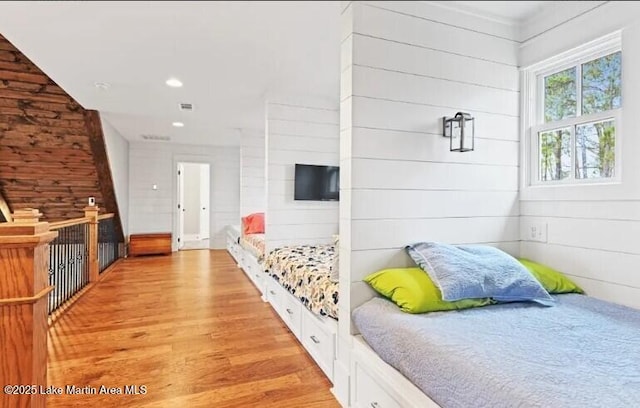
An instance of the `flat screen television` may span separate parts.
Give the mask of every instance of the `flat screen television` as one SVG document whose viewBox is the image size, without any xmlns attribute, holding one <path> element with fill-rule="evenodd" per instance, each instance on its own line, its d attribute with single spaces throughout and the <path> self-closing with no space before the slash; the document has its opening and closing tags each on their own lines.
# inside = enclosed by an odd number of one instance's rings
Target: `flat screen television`
<svg viewBox="0 0 640 408">
<path fill-rule="evenodd" d="M 296 164 L 295 171 L 294 200 L 323 201 L 339 201 L 339 167 L 335 166 Z"/>
</svg>

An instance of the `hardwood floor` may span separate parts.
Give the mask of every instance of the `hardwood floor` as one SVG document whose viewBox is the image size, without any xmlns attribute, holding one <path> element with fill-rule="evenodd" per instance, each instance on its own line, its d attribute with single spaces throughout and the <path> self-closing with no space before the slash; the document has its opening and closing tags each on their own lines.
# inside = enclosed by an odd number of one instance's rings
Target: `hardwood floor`
<svg viewBox="0 0 640 408">
<path fill-rule="evenodd" d="M 74 395 L 48 396 L 48 407 L 252 407 L 340 407 L 329 390 L 331 384 L 267 303 L 262 302 L 258 292 L 225 251 L 215 251 L 186 251 L 167 256 L 129 258 L 120 264 L 97 286 L 84 296 L 50 328 L 48 381 L 50 385 L 63 388 L 67 385 L 89 386 L 98 393 L 100 386 L 123 388 L 128 385 L 146 386 L 146 395 Z"/>
</svg>

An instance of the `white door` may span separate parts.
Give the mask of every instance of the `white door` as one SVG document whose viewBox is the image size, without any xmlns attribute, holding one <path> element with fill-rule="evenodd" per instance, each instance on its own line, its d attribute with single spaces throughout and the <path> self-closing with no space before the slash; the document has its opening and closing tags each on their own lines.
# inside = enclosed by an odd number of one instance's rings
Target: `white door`
<svg viewBox="0 0 640 408">
<path fill-rule="evenodd" d="M 208 240 L 210 237 L 210 168 L 209 164 L 201 164 L 200 167 L 200 212 L 201 210 L 200 219 L 200 240 Z"/>
<path fill-rule="evenodd" d="M 185 209 L 184 198 L 184 174 L 185 176 L 184 166 L 182 163 L 178 163 L 177 175 L 178 197 L 178 249 L 181 249 L 184 245 L 184 213 Z"/>
</svg>

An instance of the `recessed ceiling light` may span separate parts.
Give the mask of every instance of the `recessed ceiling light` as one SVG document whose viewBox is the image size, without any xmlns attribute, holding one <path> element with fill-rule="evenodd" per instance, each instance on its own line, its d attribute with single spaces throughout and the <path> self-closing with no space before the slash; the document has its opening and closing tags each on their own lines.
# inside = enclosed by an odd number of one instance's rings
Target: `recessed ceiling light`
<svg viewBox="0 0 640 408">
<path fill-rule="evenodd" d="M 95 82 L 94 85 L 97 89 L 104 90 L 108 90 L 111 86 L 109 83 L 105 82 Z"/>
<path fill-rule="evenodd" d="M 175 78 L 170 78 L 166 81 L 166 85 L 176 88 L 184 86 L 183 85 L 183 83 L 179 80 Z"/>
<path fill-rule="evenodd" d="M 184 127 L 184 123 L 182 122 L 174 122 L 171 124 L 175 127 Z"/>
</svg>

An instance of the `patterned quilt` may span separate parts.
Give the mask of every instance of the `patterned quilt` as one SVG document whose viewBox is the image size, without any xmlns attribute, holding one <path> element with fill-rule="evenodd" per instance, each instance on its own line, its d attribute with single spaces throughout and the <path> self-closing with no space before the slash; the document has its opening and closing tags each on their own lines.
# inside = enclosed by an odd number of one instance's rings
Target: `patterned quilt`
<svg viewBox="0 0 640 408">
<path fill-rule="evenodd" d="M 334 245 L 303 245 L 291 247 L 283 247 L 275 249 L 265 258 L 264 269 L 286 289 L 301 300 L 308 309 L 317 314 L 338 319 L 338 283 L 331 281 L 331 270 L 336 253 Z"/>
<path fill-rule="evenodd" d="M 265 241 L 264 234 L 250 234 L 244 235 L 240 238 L 240 245 L 247 250 L 261 262 L 264 257 L 265 247 Z"/>
</svg>

